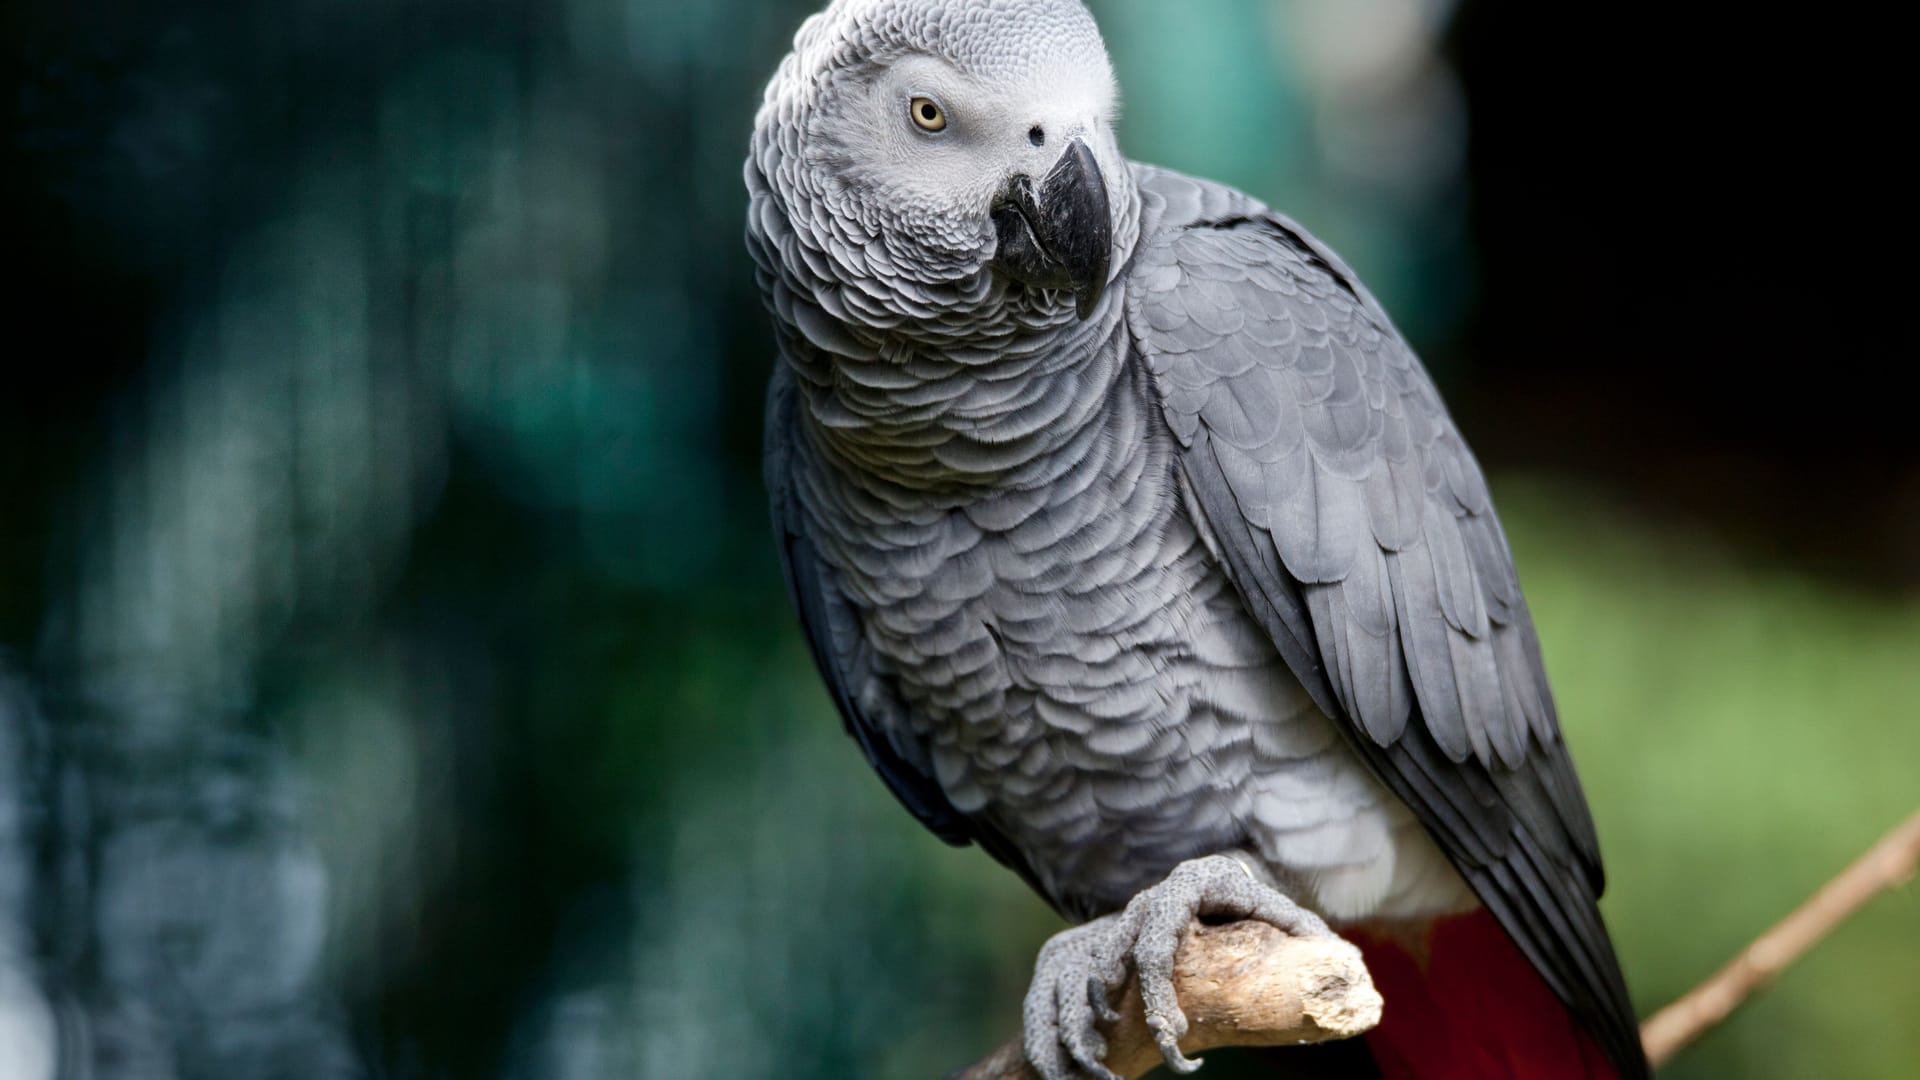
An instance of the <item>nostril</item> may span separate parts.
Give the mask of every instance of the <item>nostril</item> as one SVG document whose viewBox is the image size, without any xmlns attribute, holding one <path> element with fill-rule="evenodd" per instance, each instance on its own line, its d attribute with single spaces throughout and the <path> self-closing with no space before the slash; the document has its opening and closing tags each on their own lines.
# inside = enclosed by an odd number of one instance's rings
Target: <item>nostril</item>
<svg viewBox="0 0 1920 1080">
<path fill-rule="evenodd" d="M 1031 144 L 1036 147 L 1044 146 L 1046 140 L 1046 136 L 1043 128 L 1039 125 L 1032 126 L 1028 133 L 1028 138 Z"/>
</svg>

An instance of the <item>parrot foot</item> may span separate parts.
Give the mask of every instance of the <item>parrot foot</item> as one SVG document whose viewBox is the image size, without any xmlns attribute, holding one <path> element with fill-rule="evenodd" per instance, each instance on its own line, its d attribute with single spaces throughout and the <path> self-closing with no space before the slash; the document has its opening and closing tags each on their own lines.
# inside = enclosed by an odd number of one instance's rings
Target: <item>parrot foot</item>
<svg viewBox="0 0 1920 1080">
<path fill-rule="evenodd" d="M 1146 1019 L 1168 1067 L 1177 1073 L 1192 1073 L 1201 1063 L 1182 1054 L 1177 1044 L 1189 1028 L 1173 987 L 1174 956 L 1193 917 L 1199 916 L 1259 919 L 1295 937 L 1330 937 L 1333 931 L 1318 917 L 1254 876 L 1252 868 L 1232 856 L 1214 855 L 1182 862 L 1159 884 L 1140 892 L 1123 910 L 1054 935 L 1041 950 L 1023 1008 L 1024 1048 L 1028 1061 L 1044 1080 L 1122 1080 L 1104 1064 L 1108 1044 L 1096 1025 L 1118 1020 L 1109 995 L 1125 981 L 1129 960 L 1138 978 Z"/>
</svg>

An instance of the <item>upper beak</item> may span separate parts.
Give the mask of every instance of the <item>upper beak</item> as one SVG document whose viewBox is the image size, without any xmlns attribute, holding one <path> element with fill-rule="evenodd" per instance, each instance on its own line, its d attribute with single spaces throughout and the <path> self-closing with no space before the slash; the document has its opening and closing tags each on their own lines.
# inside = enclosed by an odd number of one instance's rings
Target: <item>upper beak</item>
<svg viewBox="0 0 1920 1080">
<path fill-rule="evenodd" d="M 1007 276 L 1036 288 L 1072 289 L 1079 319 L 1091 316 L 1106 288 L 1112 248 L 1111 211 L 1103 176 L 1091 151 L 1081 139 L 1074 138 L 1054 167 L 1037 184 L 1027 175 L 1014 176 L 994 204 L 993 217 L 1000 242 L 992 265 Z"/>
</svg>

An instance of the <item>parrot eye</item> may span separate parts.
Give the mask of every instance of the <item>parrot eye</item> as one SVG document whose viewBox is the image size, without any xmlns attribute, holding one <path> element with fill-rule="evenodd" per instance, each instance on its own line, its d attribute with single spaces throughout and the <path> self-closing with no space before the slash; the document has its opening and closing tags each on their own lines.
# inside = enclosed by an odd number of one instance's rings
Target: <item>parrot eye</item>
<svg viewBox="0 0 1920 1080">
<path fill-rule="evenodd" d="M 910 115 L 916 126 L 925 131 L 932 133 L 943 131 L 947 126 L 948 121 L 944 110 L 930 98 L 923 96 L 915 96 L 910 103 Z"/>
</svg>

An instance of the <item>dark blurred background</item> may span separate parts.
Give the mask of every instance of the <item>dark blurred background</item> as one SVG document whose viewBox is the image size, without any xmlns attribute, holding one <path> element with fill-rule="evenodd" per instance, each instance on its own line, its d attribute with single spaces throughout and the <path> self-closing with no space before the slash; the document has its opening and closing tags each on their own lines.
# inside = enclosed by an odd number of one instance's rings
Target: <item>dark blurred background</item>
<svg viewBox="0 0 1920 1080">
<path fill-rule="evenodd" d="M 428 0 L 15 3 L 0 8 L 0 226 L 7 262 L 0 454 L 0 1078 L 930 1077 L 1012 1033 L 1032 951 L 1058 924 L 1007 873 L 923 835 L 868 774 L 813 677 L 778 582 L 756 473 L 760 399 L 772 349 L 742 245 L 739 165 L 762 86 L 814 0 Z M 1349 257 L 1426 356 L 1491 473 L 1610 860 L 1609 918 L 1643 1012 L 1689 988 L 1920 802 L 1920 453 L 1912 386 L 1913 186 L 1895 151 L 1911 139 L 1901 39 L 1846 8 L 1735 17 L 1667 5 L 1496 4 L 1488 0 L 1095 0 L 1127 94 L 1121 141 L 1135 157 L 1233 182 L 1295 215 Z M 1912 1077 L 1920 1067 L 1920 895 L 1884 897 L 1672 1067 L 1671 1077 Z"/>
</svg>

